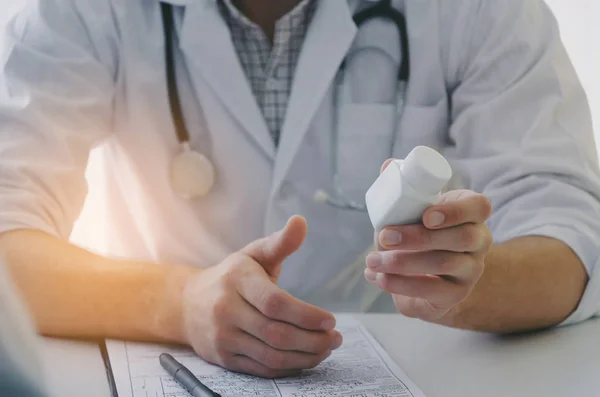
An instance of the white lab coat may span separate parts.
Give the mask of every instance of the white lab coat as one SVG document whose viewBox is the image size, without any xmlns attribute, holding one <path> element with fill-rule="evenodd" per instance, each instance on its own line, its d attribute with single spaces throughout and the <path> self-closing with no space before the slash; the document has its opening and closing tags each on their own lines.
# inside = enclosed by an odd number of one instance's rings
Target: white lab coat
<svg viewBox="0 0 600 397">
<path fill-rule="evenodd" d="M 364 298 L 369 285 L 361 279 L 362 265 L 348 272 L 348 267 L 371 244 L 373 232 L 367 214 L 337 210 L 312 201 L 316 189 L 331 189 L 332 80 L 357 31 L 351 17 L 357 1 L 320 1 L 300 57 L 279 147 L 275 148 L 218 11 L 215 0 L 167 0 L 184 8 L 177 9 L 181 97 L 193 147 L 211 157 L 217 169 L 217 186 L 208 197 L 190 202 L 173 193 L 169 180 L 170 161 L 179 150 L 170 115 L 165 80 L 163 33 L 158 0 L 31 0 L 10 25 L 0 78 L 0 231 L 33 227 L 67 239 L 86 195 L 84 173 L 90 149 L 104 142 L 109 253 L 115 256 L 210 267 L 251 241 L 280 228 L 292 214 L 302 214 L 309 222 L 308 238 L 300 251 L 285 263 L 279 284 L 301 298 L 333 310 L 364 310 Z M 393 156 L 402 157 L 418 144 L 442 149 L 451 162 L 459 184 L 489 196 L 495 211 L 489 223 L 497 242 L 525 235 L 545 235 L 563 240 L 582 258 L 591 277 L 586 295 L 570 322 L 586 319 L 600 310 L 600 274 L 596 242 L 600 237 L 600 182 L 587 101 L 559 38 L 556 22 L 542 1 L 504 0 L 411 0 L 397 4 L 406 14 L 410 38 L 411 74 L 406 106 L 393 147 Z M 352 113 L 365 116 L 340 132 L 340 173 L 350 197 L 360 200 L 390 151 L 390 133 L 379 126 L 387 121 L 369 117 L 386 105 L 352 105 Z M 343 274 L 334 290 L 324 287 Z"/>
</svg>

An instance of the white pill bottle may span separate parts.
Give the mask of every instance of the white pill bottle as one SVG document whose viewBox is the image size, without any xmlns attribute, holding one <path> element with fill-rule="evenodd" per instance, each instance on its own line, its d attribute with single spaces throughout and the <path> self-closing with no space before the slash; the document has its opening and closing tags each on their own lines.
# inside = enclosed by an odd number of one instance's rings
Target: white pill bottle
<svg viewBox="0 0 600 397">
<path fill-rule="evenodd" d="M 445 158 L 435 150 L 425 146 L 418 146 L 412 150 L 404 160 L 395 160 L 390 163 L 369 189 L 366 194 L 366 206 L 375 231 L 381 231 L 384 227 L 420 223 L 425 210 L 438 202 L 440 194 L 453 175 L 451 167 Z"/>
</svg>

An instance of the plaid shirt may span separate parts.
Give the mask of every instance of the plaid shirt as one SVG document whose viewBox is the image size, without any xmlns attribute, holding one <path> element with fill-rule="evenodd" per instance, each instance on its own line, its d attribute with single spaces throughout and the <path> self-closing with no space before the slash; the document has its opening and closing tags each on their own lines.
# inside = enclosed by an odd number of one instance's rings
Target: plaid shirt
<svg viewBox="0 0 600 397">
<path fill-rule="evenodd" d="M 309 24 L 315 12 L 317 4 L 316 0 L 303 0 L 290 12 L 276 22 L 273 46 L 263 30 L 244 15 L 228 0 L 220 0 L 221 11 L 225 20 L 229 27 L 232 40 L 255 97 L 275 143 L 277 146 L 280 136 L 280 131 L 284 122 L 296 67 Z"/>
</svg>

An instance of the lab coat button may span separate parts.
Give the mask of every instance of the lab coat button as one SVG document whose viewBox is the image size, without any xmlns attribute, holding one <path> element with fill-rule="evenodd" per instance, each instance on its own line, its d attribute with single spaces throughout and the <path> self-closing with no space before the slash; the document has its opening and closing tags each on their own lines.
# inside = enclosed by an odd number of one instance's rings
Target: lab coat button
<svg viewBox="0 0 600 397">
<path fill-rule="evenodd" d="M 285 200 L 291 197 L 293 193 L 293 188 L 291 183 L 286 181 L 287 182 L 283 182 L 279 192 L 279 196 L 280 198 Z"/>
</svg>

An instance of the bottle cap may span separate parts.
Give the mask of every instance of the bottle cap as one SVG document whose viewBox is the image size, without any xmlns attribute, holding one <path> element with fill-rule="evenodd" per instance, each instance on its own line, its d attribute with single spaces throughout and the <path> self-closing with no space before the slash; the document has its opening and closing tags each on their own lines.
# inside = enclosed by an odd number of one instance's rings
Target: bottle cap
<svg viewBox="0 0 600 397">
<path fill-rule="evenodd" d="M 404 178 L 417 190 L 425 194 L 436 194 L 440 192 L 448 182 L 452 176 L 452 170 L 446 159 L 438 152 L 426 146 L 418 146 L 409 153 L 402 165 L 401 171 Z"/>
</svg>

